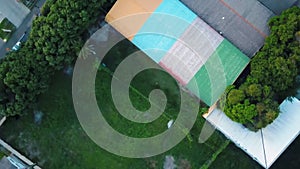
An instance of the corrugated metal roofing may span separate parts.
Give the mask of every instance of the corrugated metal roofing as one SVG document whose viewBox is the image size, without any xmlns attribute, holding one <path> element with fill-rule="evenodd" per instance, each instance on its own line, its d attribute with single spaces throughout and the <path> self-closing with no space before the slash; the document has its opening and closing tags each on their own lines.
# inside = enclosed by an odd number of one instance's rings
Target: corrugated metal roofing
<svg viewBox="0 0 300 169">
<path fill-rule="evenodd" d="M 122 34 L 130 39 L 132 39 L 133 34 L 134 35 L 138 32 L 145 22 L 150 16 L 155 9 L 161 4 L 162 0 L 141 0 L 137 1 L 131 1 L 129 6 L 127 1 L 117 1 L 112 8 L 109 13 L 110 14 L 106 16 L 106 21 L 112 24 L 112 26 L 116 28 Z M 138 15 L 136 14 L 141 14 L 136 17 L 133 15 Z M 119 26 L 122 26 L 122 27 L 119 28 Z"/>
<path fill-rule="evenodd" d="M 0 161 L 0 169 L 17 169 L 17 167 L 16 167 L 10 163 L 10 161 L 6 158 L 8 157 L 3 157 Z"/>
<path fill-rule="evenodd" d="M 225 38 L 222 42 L 214 52 L 208 59 L 206 63 L 200 69 L 195 76 L 196 80 L 199 86 L 197 90 L 190 82 L 187 86 L 187 88 L 197 95 L 202 100 L 209 105 L 214 104 L 216 100 L 218 100 L 220 96 L 225 90 L 227 86 L 232 84 L 236 79 L 248 63 L 250 61 L 242 53 L 227 40 Z"/>
<path fill-rule="evenodd" d="M 256 0 L 193 0 L 180 0 L 197 14 L 197 15 L 211 26 L 217 31 L 222 33 L 222 35 L 248 56 L 251 57 L 263 46 L 265 37 L 269 34 L 269 30 L 267 24 L 268 20 L 274 15 L 273 12 L 268 9 Z"/>
<path fill-rule="evenodd" d="M 262 129 L 256 132 L 251 131 L 244 127 L 243 125 L 233 121 L 226 116 L 221 110 L 216 109 L 205 118 L 228 138 L 248 154 L 261 165 L 266 168 L 270 168 L 271 166 L 285 150 L 294 140 L 299 135 L 300 127 L 300 108 L 300 102 L 297 98 L 293 98 L 291 103 L 287 98 L 280 106 L 280 110 L 281 112 L 277 118 L 273 123 Z"/>
<path fill-rule="evenodd" d="M 197 17 L 194 13 L 190 12 L 190 10 L 180 2 L 176 0 L 168 1 L 164 0 L 157 8 L 157 9 L 153 11 L 154 15 L 152 14 L 137 33 L 135 37 L 133 38 L 132 42 L 135 44 L 147 54 L 154 59 L 154 61 L 158 63 L 161 59 L 166 53 L 174 44 L 177 40 Z M 157 48 L 161 50 L 153 55 L 153 51 L 149 51 L 148 49 L 155 49 Z M 165 35 L 173 36 L 172 37 L 164 36 Z M 159 23 L 164 23 L 158 25 Z"/>
<path fill-rule="evenodd" d="M 278 15 L 284 10 L 288 9 L 289 8 L 293 5 L 296 4 L 297 0 L 257 0 L 259 1 L 268 8 Z"/>
<path fill-rule="evenodd" d="M 130 24 L 135 22 L 137 15 L 144 11 L 132 12 L 132 4 L 136 10 L 136 1 L 118 0 L 106 17 L 109 24 L 110 24 L 130 40 L 153 60 L 161 66 L 183 85 L 188 88 L 197 96 L 208 105 L 215 103 L 228 85 L 233 83 L 248 63 L 249 59 L 231 43 L 224 38 L 178 0 L 165 0 L 161 2 L 151 15 L 143 18 L 144 23 L 134 24 Z M 199 86 L 200 94 L 196 88 L 191 84 L 194 79 Z M 135 15 L 132 20 L 127 15 Z M 126 22 L 120 21 L 125 16 Z M 120 9 L 124 15 L 117 13 Z M 138 31 L 134 27 L 139 27 Z M 150 10 L 146 9 L 144 10 L 148 12 Z"/>
</svg>

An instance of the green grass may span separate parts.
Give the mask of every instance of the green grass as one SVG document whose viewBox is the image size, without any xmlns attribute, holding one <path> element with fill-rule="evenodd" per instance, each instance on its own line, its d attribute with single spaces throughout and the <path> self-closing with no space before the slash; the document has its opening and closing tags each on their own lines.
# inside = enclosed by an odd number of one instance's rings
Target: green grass
<svg viewBox="0 0 300 169">
<path fill-rule="evenodd" d="M 7 42 L 8 41 L 10 37 L 16 28 L 7 18 L 4 18 L 0 24 L 0 38 L 4 40 L 5 38 Z M 1 29 L 4 29 L 11 30 L 11 32 L 6 32 Z"/>
<path fill-rule="evenodd" d="M 53 168 L 67 169 L 71 168 L 74 169 L 78 168 L 91 169 L 102 168 L 111 169 L 126 168 L 131 169 L 150 168 L 150 166 L 155 164 L 157 168 L 162 168 L 165 155 L 173 155 L 176 161 L 187 160 L 193 168 L 197 168 L 211 157 L 213 153 L 225 139 L 219 133 L 215 133 L 211 139 L 205 144 L 198 144 L 197 140 L 204 121 L 200 116 L 191 132 L 192 143 L 187 138 L 171 150 L 161 155 L 146 159 L 132 159 L 120 157 L 107 152 L 99 147 L 90 140 L 82 129 L 77 119 L 72 105 L 71 88 L 71 78 L 59 73 L 55 77 L 49 91 L 40 98 L 39 108 L 44 114 L 43 120 L 41 125 L 34 124 L 33 114 L 24 115 L 19 119 L 9 118 L 1 129 L 0 136 L 31 159 L 36 162 L 44 168 L 55 169 Z M 104 71 L 99 71 L 96 86 L 101 92 L 97 92 L 98 98 L 102 98 L 104 102 L 100 103 L 106 105 L 102 111 L 108 122 L 119 131 L 132 136 L 147 136 L 156 134 L 166 128 L 165 118 L 159 118 L 158 121 L 146 126 L 139 126 L 123 119 L 116 111 L 114 107 L 111 103 L 111 99 L 107 89 L 110 87 L 111 75 Z M 133 101 L 140 101 L 141 98 L 136 97 L 132 97 Z"/>
<path fill-rule="evenodd" d="M 104 150 L 91 141 L 83 130 L 78 121 L 73 106 L 71 88 L 71 77 L 58 72 L 54 77 L 48 91 L 39 98 L 38 109 L 44 113 L 43 119 L 40 125 L 35 124 L 33 114 L 26 114 L 18 119 L 14 118 L 8 118 L 4 125 L 0 129 L 0 137 L 6 141 L 23 154 L 30 158 L 44 169 L 143 169 L 152 168 L 159 169 L 163 168 L 163 164 L 166 155 L 172 155 L 179 169 L 198 168 L 208 166 L 213 169 L 229 169 L 233 168 L 254 169 L 261 169 L 260 165 L 253 160 L 241 150 L 232 144 L 226 145 L 227 141 L 223 135 L 216 131 L 203 145 L 197 142 L 201 130 L 205 120 L 199 115 L 195 124 L 189 134 L 189 139 L 186 138 L 173 148 L 165 153 L 150 158 L 142 159 L 133 159 L 121 157 L 110 153 Z M 167 107 L 163 115 L 152 123 L 146 124 L 142 124 L 134 123 L 126 119 L 118 113 L 114 105 L 111 97 L 110 90 L 112 75 L 110 71 L 106 69 L 102 69 L 97 73 L 96 84 L 96 95 L 99 106 L 104 116 L 108 122 L 115 130 L 132 137 L 147 137 L 156 135 L 166 130 L 166 124 L 170 118 L 176 119 L 178 110 L 179 110 L 178 103 L 180 100 L 178 87 L 175 80 L 166 73 L 156 70 L 146 70 L 137 75 L 131 82 L 130 97 L 133 105 L 140 110 L 147 110 L 150 105 L 147 99 L 149 92 L 156 88 L 163 90 L 167 96 L 168 100 Z M 111 70 L 114 70 L 122 60 L 118 55 L 127 55 L 136 49 L 129 48 L 127 42 L 122 42 L 122 45 L 112 49 L 111 56 L 108 58 L 106 63 Z M 293 156 L 300 146 L 296 144 L 289 153 L 291 155 L 284 155 L 275 166 L 289 166 L 291 156 L 295 169 L 299 163 L 298 156 Z M 147 56 L 148 62 L 152 62 Z M 300 143 L 299 138 L 296 142 Z"/>
<path fill-rule="evenodd" d="M 43 119 L 40 125 L 35 124 L 33 114 L 26 114 L 18 119 L 12 118 L 8 118 L 4 125 L 0 129 L 0 136 L 15 148 L 41 166 L 46 169 L 110 169 L 144 169 L 151 168 L 162 169 L 166 154 L 174 156 L 176 164 L 182 168 L 199 168 L 211 160 L 215 152 L 219 150 L 226 140 L 222 134 L 216 132 L 203 144 L 198 144 L 198 138 L 205 120 L 199 115 L 195 123 L 188 136 L 172 149 L 160 155 L 144 159 L 133 159 L 116 156 L 104 150 L 91 141 L 81 127 L 77 119 L 73 106 L 71 88 L 71 77 L 65 75 L 61 73 L 57 73 L 52 80 L 49 90 L 39 98 L 38 109 L 44 113 Z M 134 123 L 126 119 L 118 113 L 113 103 L 110 92 L 111 81 L 112 79 L 111 72 L 106 69 L 102 69 L 97 73 L 96 84 L 96 96 L 103 115 L 111 126 L 116 130 L 129 136 L 136 137 L 147 137 L 156 135 L 166 130 L 166 124 L 170 118 L 176 119 L 179 110 L 178 103 L 180 101 L 178 87 L 174 79 L 166 73 L 156 70 L 150 70 L 144 71 L 137 75 L 131 82 L 130 97 L 133 105 L 140 110 L 147 110 L 150 105 L 146 99 L 150 91 L 156 88 L 163 90 L 168 98 L 167 106 L 163 116 L 148 124 L 142 124 Z M 129 41 L 124 41 L 119 45 L 112 49 L 106 62 L 109 68 L 113 71 L 128 53 L 135 51 L 134 46 L 130 46 Z M 258 165 L 250 159 L 239 149 L 234 147 L 229 149 L 225 149 L 226 153 L 237 155 L 226 159 L 228 163 L 237 163 L 237 166 L 245 166 L 250 169 Z M 218 158 L 210 165 L 215 169 L 223 169 L 223 161 L 219 161 Z M 152 62 L 147 56 L 148 62 Z M 239 158 L 238 162 L 235 158 Z"/>
<path fill-rule="evenodd" d="M 218 150 L 212 155 L 211 159 L 210 159 L 203 165 L 202 165 L 200 169 L 208 169 L 213 163 L 217 158 L 219 155 L 219 154 L 223 152 L 226 147 L 227 149 L 228 144 L 229 146 L 230 140 L 226 140 L 219 149 L 220 150 Z"/>
<path fill-rule="evenodd" d="M 6 154 L 0 151 L 0 161 L 5 155 L 6 157 Z"/>
<path fill-rule="evenodd" d="M 232 143 L 218 156 L 218 157 L 211 166 L 212 169 L 230 169 L 234 168 L 239 169 L 264 169 L 250 157 L 237 147 Z M 271 169 L 292 169 L 299 168 L 300 164 L 299 158 L 300 146 L 300 137 L 298 137 L 283 153 L 271 167 Z"/>
<path fill-rule="evenodd" d="M 231 143 L 223 152 L 219 154 L 218 158 L 211 164 L 210 168 L 214 169 L 215 168 L 219 168 L 230 169 L 234 168 L 239 169 L 262 169 L 262 167 L 256 162 L 246 154 L 240 149 L 233 144 Z"/>
</svg>

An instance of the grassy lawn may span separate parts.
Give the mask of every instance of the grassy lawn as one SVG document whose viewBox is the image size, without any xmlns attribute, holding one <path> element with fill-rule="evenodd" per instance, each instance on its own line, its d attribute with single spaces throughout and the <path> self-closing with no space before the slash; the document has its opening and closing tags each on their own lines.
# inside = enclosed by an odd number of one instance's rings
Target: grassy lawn
<svg viewBox="0 0 300 169">
<path fill-rule="evenodd" d="M 232 144 L 223 146 L 226 141 L 225 137 L 217 131 L 203 144 L 198 144 L 198 138 L 205 120 L 199 115 L 194 126 L 189 134 L 182 142 L 167 152 L 150 158 L 142 159 L 133 159 L 116 156 L 104 150 L 91 141 L 80 125 L 73 107 L 71 88 L 72 78 L 60 72 L 58 72 L 54 77 L 48 92 L 47 92 L 40 97 L 37 109 L 43 112 L 43 116 L 41 124 L 34 124 L 34 114 L 27 114 L 19 118 L 8 118 L 4 125 L 0 129 L 0 136 L 15 148 L 41 166 L 46 169 L 103 169 L 143 169 L 152 168 L 159 169 L 163 168 L 163 164 L 166 156 L 171 155 L 175 158 L 175 162 L 179 169 L 205 169 L 207 165 L 211 168 L 216 169 L 229 169 L 233 168 L 254 169 L 260 169 L 261 167 L 241 150 Z M 178 86 L 175 81 L 171 76 L 164 72 L 152 69 L 141 72 L 132 80 L 129 94 L 133 105 L 140 110 L 147 110 L 150 105 L 146 98 L 153 89 L 158 88 L 164 91 L 168 99 L 167 106 L 163 116 L 148 124 L 140 124 L 129 121 L 119 114 L 114 105 L 111 96 L 110 90 L 112 77 L 112 73 L 120 62 L 130 53 L 136 50 L 135 47 L 131 46 L 125 41 L 111 50 L 110 55 L 106 61 L 107 66 L 111 69 L 100 69 L 97 75 L 96 82 L 96 96 L 102 113 L 110 125 L 116 130 L 126 135 L 134 137 L 148 137 L 156 135 L 166 130 L 166 125 L 169 120 L 177 118 L 177 113 L 179 109 L 178 103 L 180 102 Z M 287 162 L 290 155 L 282 155 L 283 159 L 275 166 L 288 166 Z M 299 160 L 294 159 L 293 166 L 297 166 Z M 299 138 L 296 145 L 296 151 L 299 150 Z"/>
<path fill-rule="evenodd" d="M 211 166 L 212 169 L 216 168 L 232 169 L 247 169 L 245 168 L 252 169 L 264 169 L 250 157 L 232 143 L 218 156 L 218 157 L 215 161 Z"/>
<path fill-rule="evenodd" d="M 175 162 L 179 169 L 185 169 L 194 168 L 199 169 L 207 164 L 211 164 L 212 168 L 219 169 L 235 167 L 249 169 L 258 168 L 258 164 L 254 162 L 246 155 L 242 151 L 231 145 L 224 152 L 220 153 L 221 159 L 226 158 L 226 163 L 215 156 L 220 151 L 226 140 L 222 134 L 215 132 L 209 140 L 203 144 L 198 144 L 198 138 L 205 120 L 199 115 L 188 137 L 179 144 L 167 152 L 150 158 L 142 159 L 133 159 L 116 156 L 104 150 L 91 141 L 81 127 L 77 119 L 73 106 L 71 88 L 71 77 L 59 72 L 54 77 L 48 92 L 47 92 L 40 97 L 37 109 L 43 112 L 43 116 L 41 124 L 34 124 L 34 114 L 27 114 L 19 118 L 8 118 L 4 125 L 0 129 L 0 137 L 9 143 L 15 148 L 46 169 L 103 169 L 134 169 L 155 168 L 159 169 L 163 168 L 163 164 L 166 156 L 171 155 L 175 158 Z M 147 70 L 138 74 L 131 82 L 130 97 L 133 105 L 140 110 L 147 110 L 150 105 L 146 98 L 151 90 L 158 88 L 164 91 L 168 99 L 167 107 L 163 115 L 154 121 L 148 124 L 140 124 L 129 121 L 119 114 L 114 106 L 111 96 L 110 89 L 112 77 L 111 72 L 107 69 L 100 69 L 97 75 L 96 82 L 96 96 L 102 113 L 108 122 L 115 130 L 132 137 L 147 137 L 156 135 L 166 130 L 168 120 L 176 118 L 179 108 L 178 104 L 180 100 L 178 87 L 175 81 L 171 76 L 164 72 L 156 70 Z M 130 46 L 126 41 L 112 49 L 106 62 L 109 68 L 113 71 L 127 54 L 136 50 L 134 46 Z"/>
<path fill-rule="evenodd" d="M 90 140 L 82 129 L 77 119 L 72 105 L 71 88 L 71 77 L 58 73 L 53 80 L 51 87 L 40 99 L 39 108 L 44 114 L 42 123 L 39 125 L 35 124 L 33 114 L 25 115 L 18 119 L 13 118 L 9 118 L 1 129 L 1 137 L 34 161 L 35 161 L 44 168 L 55 169 L 53 168 L 68 169 L 79 169 L 110 168 L 114 169 L 121 168 L 148 168 L 155 166 L 154 168 L 162 168 L 164 159 L 166 155 L 173 155 L 178 163 L 184 160 L 188 161 L 193 168 L 199 168 L 204 162 L 208 160 L 213 152 L 217 150 L 219 146 L 225 139 L 219 133 L 215 133 L 211 139 L 205 144 L 197 144 L 197 138 L 204 121 L 200 116 L 193 129 L 192 137 L 194 141 L 190 142 L 188 139 L 184 139 L 181 143 L 171 150 L 161 155 L 146 159 L 132 159 L 119 157 L 107 152 L 99 147 Z M 166 128 L 166 120 L 163 118 L 149 126 L 139 126 L 135 124 L 129 125 L 129 121 L 121 122 L 122 117 L 116 113 L 109 94 L 109 90 L 100 90 L 104 92 L 97 92 L 98 98 L 102 98 L 99 103 L 106 105 L 102 111 L 105 116 L 111 125 L 121 132 L 134 136 L 146 136 L 156 134 L 156 132 Z M 99 71 L 96 84 L 98 89 L 109 89 L 111 77 L 110 74 L 104 71 Z M 135 99 L 140 101 L 140 97 Z"/>
<path fill-rule="evenodd" d="M 182 142 L 172 149 L 165 153 L 157 156 L 145 159 L 132 159 L 120 157 L 112 154 L 100 148 L 90 140 L 80 126 L 73 108 L 71 94 L 71 77 L 58 73 L 55 77 L 49 91 L 40 98 L 39 108 L 44 114 L 41 125 L 34 124 L 34 118 L 32 114 L 25 115 L 18 119 L 13 118 L 9 118 L 0 130 L 0 137 L 7 141 L 14 147 L 44 168 L 55 169 L 55 168 L 66 169 L 103 169 L 120 169 L 162 168 L 164 160 L 166 155 L 173 155 L 178 166 L 189 166 L 197 169 L 204 165 L 220 147 L 226 139 L 221 134 L 217 132 L 204 144 L 199 144 L 197 141 L 204 122 L 203 118 L 199 116 L 191 132 L 192 142 L 185 138 Z M 114 107 L 108 90 L 100 90 L 103 92 L 97 92 L 100 103 L 106 105 L 102 111 L 108 122 L 117 130 L 125 134 L 138 137 L 155 135 L 166 129 L 166 120 L 162 117 L 158 119 L 150 125 L 138 125 L 125 120 L 122 116 L 117 113 Z M 235 167 L 248 169 L 259 168 L 257 164 L 239 149 L 231 144 L 212 164 L 212 168 L 219 169 Z M 97 90 L 110 87 L 111 75 L 105 71 L 99 71 L 96 83 Z M 141 75 L 136 77 L 133 81 L 133 85 L 145 77 Z M 156 78 L 168 77 L 166 74 L 152 76 L 154 83 Z M 140 98 L 132 97 L 133 104 L 136 98 L 140 102 Z M 143 103 L 137 103 L 137 107 Z M 147 74 L 151 72 L 143 72 Z"/>
<path fill-rule="evenodd" d="M 1 150 L 0 153 L 0 160 L 5 156 L 6 156 Z"/>
<path fill-rule="evenodd" d="M 8 40 L 15 29 L 16 29 L 14 25 L 6 18 L 4 18 L 0 24 L 0 38 L 4 40 L 5 38 L 6 40 L 7 42 Z M 3 31 L 3 29 L 10 30 L 11 30 L 11 32 L 7 32 Z"/>
</svg>

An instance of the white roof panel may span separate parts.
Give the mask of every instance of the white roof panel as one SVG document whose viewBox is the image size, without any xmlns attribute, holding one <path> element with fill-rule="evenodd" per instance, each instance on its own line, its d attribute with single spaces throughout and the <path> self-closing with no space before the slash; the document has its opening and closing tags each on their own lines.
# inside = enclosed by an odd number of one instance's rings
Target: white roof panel
<svg viewBox="0 0 300 169">
<path fill-rule="evenodd" d="M 221 110 L 215 109 L 206 119 L 216 127 L 220 131 L 233 142 L 242 149 L 264 167 L 269 168 L 277 159 L 284 151 L 295 139 L 299 135 L 300 127 L 300 102 L 297 98 L 293 98 L 291 103 L 289 100 L 285 100 L 280 106 L 280 114 L 276 120 L 265 128 L 256 132 L 252 132 L 239 123 L 234 122 L 225 115 Z"/>
</svg>

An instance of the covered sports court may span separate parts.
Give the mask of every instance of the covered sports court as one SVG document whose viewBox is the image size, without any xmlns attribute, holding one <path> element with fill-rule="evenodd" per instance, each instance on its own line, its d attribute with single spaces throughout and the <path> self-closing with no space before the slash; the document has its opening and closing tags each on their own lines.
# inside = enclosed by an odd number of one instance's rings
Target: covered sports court
<svg viewBox="0 0 300 169">
<path fill-rule="evenodd" d="M 282 11 L 287 9 L 291 7 L 292 6 L 297 3 L 297 1 L 297 0 L 283 0 L 285 1 L 281 0 L 257 0 L 259 1 L 263 4 L 268 8 L 274 12 L 275 14 L 279 15 Z M 299 0 L 298 1 L 299 2 L 300 2 Z"/>
<path fill-rule="evenodd" d="M 230 42 L 223 37 L 182 3 L 178 0 L 153 0 L 151 6 L 145 5 L 150 2 L 146 0 L 133 0 L 129 2 L 125 0 L 118 0 L 106 17 L 106 21 L 126 37 L 134 44 L 150 57 L 154 61 L 162 67 L 178 81 L 182 85 L 187 88 L 195 95 L 208 105 L 214 104 L 219 98 L 227 86 L 233 83 L 249 62 L 249 58 L 245 55 Z M 194 85 L 194 79 L 198 86 L 199 90 Z"/>
<path fill-rule="evenodd" d="M 202 19 L 211 26 L 217 31 L 222 33 L 222 35 L 232 43 L 245 54 L 250 58 L 263 46 L 265 37 L 269 35 L 268 20 L 275 14 L 267 8 L 257 0 L 191 0 L 181 0 L 182 4 L 183 3 L 198 15 L 198 17 Z"/>
</svg>

